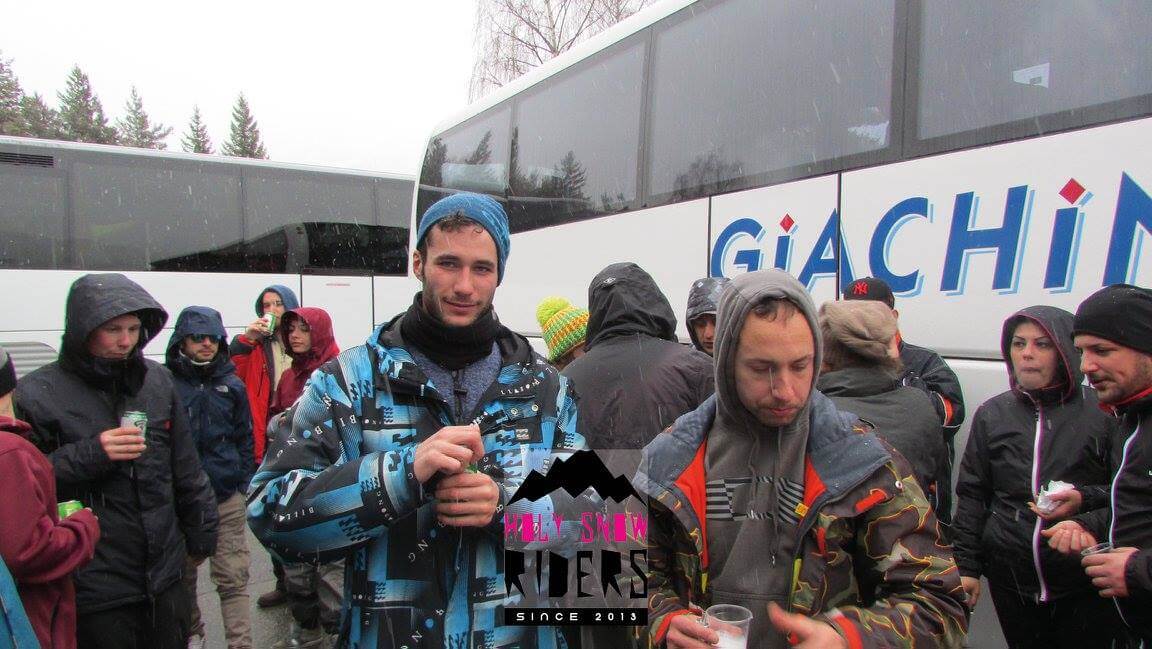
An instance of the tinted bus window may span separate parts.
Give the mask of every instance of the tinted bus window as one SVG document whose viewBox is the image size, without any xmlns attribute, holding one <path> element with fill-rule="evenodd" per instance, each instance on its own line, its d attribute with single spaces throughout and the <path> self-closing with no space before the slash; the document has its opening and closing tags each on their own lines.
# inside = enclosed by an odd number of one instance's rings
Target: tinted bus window
<svg viewBox="0 0 1152 649">
<path fill-rule="evenodd" d="M 919 138 L 924 139 L 954 134 L 1145 95 L 1152 92 L 1152 49 L 1147 42 L 1152 29 L 1152 5 L 1146 0 L 1128 0 L 1065 2 L 1051 5 L 1033 2 L 924 0 L 919 53 Z M 995 132 L 974 133 L 975 142 L 991 141 Z M 1034 124 L 1027 126 L 1030 134 L 1044 132 Z"/>
<path fill-rule="evenodd" d="M 256 238 L 270 231 L 289 224 L 307 222 L 325 222 L 375 224 L 372 185 L 368 179 L 343 178 L 333 175 L 316 178 L 283 171 L 245 170 L 245 196 L 246 232 L 249 239 Z"/>
<path fill-rule="evenodd" d="M 503 196 L 508 186 L 509 134 L 510 110 L 505 106 L 493 112 L 478 116 L 458 128 L 434 138 L 429 145 L 423 162 L 420 180 L 419 213 L 447 193 L 443 189 L 474 191 Z"/>
<path fill-rule="evenodd" d="M 377 195 L 378 225 L 397 227 L 407 230 L 411 216 L 411 206 L 413 195 L 412 181 L 404 181 L 380 179 L 375 182 Z"/>
<path fill-rule="evenodd" d="M 888 147 L 890 134 L 893 55 L 894 0 L 861 3 L 826 0 L 807 3 L 764 2 L 760 0 L 734 0 L 702 8 L 690 7 L 656 35 L 653 61 L 649 166 L 649 193 L 665 200 L 681 200 L 749 186 L 758 181 L 793 178 L 818 172 L 820 162 Z"/>
<path fill-rule="evenodd" d="M 106 159 L 99 163 L 76 160 L 71 166 L 75 259 L 76 265 L 87 270 L 149 270 L 154 262 L 211 250 L 240 240 L 240 175 L 211 172 L 201 165 L 176 165 L 161 169 L 147 159 L 138 165 L 115 164 Z"/>
<path fill-rule="evenodd" d="M 520 231 L 629 208 L 636 197 L 636 174 L 642 101 L 644 49 L 642 44 L 636 44 L 616 54 L 599 59 L 595 65 L 582 68 L 555 81 L 544 82 L 539 90 L 527 94 L 517 106 L 517 123 L 512 135 L 513 167 L 510 176 L 511 194 L 517 198 L 509 201 L 509 217 L 513 231 Z"/>
<path fill-rule="evenodd" d="M 66 197 L 64 180 L 59 172 L 0 164 L 0 268 L 58 269 L 67 267 L 65 240 Z"/>
<path fill-rule="evenodd" d="M 375 219 L 373 185 L 370 179 L 326 174 L 319 176 L 289 171 L 269 171 L 253 169 L 245 171 L 245 205 L 247 241 L 260 241 L 272 233 L 272 241 L 283 241 L 285 246 L 264 250 L 259 246 L 252 247 L 249 261 L 261 267 L 278 268 L 282 272 L 299 272 L 305 268 L 345 269 L 372 268 L 371 257 Z"/>
</svg>

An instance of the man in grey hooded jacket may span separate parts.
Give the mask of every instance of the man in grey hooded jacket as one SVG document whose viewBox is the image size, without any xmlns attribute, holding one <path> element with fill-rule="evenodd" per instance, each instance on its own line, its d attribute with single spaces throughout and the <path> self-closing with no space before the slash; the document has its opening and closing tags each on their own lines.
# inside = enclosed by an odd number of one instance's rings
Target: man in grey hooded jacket
<svg viewBox="0 0 1152 649">
<path fill-rule="evenodd" d="M 821 363 L 820 331 L 811 299 L 796 278 L 776 269 L 739 275 L 722 294 L 718 312 L 715 395 L 647 445 L 636 486 L 649 496 L 649 626 L 652 643 L 701 649 L 719 640 L 715 632 L 696 623 L 696 610 L 715 604 L 739 604 L 752 610 L 753 617 L 748 646 L 763 649 L 787 648 L 789 635 L 804 647 L 960 647 L 967 621 L 956 566 L 922 490 L 907 462 L 850 414 L 839 411 L 830 400 L 814 390 Z"/>
</svg>

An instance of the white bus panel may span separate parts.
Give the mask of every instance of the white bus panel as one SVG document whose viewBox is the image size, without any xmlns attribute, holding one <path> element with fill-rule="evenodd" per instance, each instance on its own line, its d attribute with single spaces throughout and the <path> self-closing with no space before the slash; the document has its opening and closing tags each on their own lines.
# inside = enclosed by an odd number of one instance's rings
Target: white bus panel
<svg viewBox="0 0 1152 649">
<path fill-rule="evenodd" d="M 999 337 L 1002 321 L 1016 309 L 1035 304 L 1049 304 L 1073 311 L 1086 296 L 1106 285 L 1120 281 L 1152 286 L 1152 246 L 1142 245 L 1152 228 L 1152 156 L 1146 138 L 1152 120 L 1141 120 L 845 173 L 842 182 L 843 235 L 855 276 L 873 275 L 886 279 L 894 288 L 902 329 L 909 339 L 948 356 L 1000 358 Z"/>
</svg>

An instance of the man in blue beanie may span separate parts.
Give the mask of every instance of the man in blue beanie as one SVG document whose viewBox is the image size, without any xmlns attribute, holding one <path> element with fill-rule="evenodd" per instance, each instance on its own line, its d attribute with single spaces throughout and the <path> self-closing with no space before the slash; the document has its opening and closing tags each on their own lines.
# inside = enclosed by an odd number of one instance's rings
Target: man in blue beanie
<svg viewBox="0 0 1152 649">
<path fill-rule="evenodd" d="M 406 312 L 374 330 L 365 344 L 345 351 L 314 373 L 298 403 L 268 424 L 277 431 L 249 492 L 249 523 L 259 540 L 285 560 L 327 561 L 347 556 L 345 603 L 338 646 L 377 649 L 389 647 L 558 647 L 558 633 L 553 627 L 505 626 L 503 609 L 521 599 L 506 592 L 503 570 L 504 507 L 531 470 L 546 473 L 549 466 L 586 446 L 576 427 L 576 407 L 570 383 L 534 352 L 526 339 L 500 324 L 491 307 L 510 250 L 507 218 L 499 203 L 486 195 L 456 194 L 433 204 L 420 219 L 412 268 L 422 287 Z M 550 515 L 568 495 L 560 492 L 533 502 L 522 500 L 512 505 L 517 514 Z"/>
</svg>

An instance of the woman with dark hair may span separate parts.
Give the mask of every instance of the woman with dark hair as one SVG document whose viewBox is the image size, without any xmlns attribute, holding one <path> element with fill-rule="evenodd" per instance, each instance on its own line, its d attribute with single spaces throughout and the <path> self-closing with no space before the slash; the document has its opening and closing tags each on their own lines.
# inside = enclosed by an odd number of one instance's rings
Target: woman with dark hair
<svg viewBox="0 0 1152 649">
<path fill-rule="evenodd" d="M 301 396 L 308 379 L 315 370 L 340 352 L 335 341 L 330 316 L 325 310 L 314 307 L 299 307 L 284 313 L 281 324 L 276 333 L 292 360 L 291 366 L 285 370 L 279 379 L 270 410 L 271 417 L 287 409 Z"/>
<path fill-rule="evenodd" d="M 1112 602 L 1099 597 L 1080 566 L 1079 557 L 1066 557 L 1049 548 L 1040 531 L 1060 520 L 1109 505 L 1108 485 L 1120 462 L 1121 442 L 1115 420 L 1099 409 L 1095 391 L 1083 385 L 1079 353 L 1072 345 L 1073 314 L 1051 306 L 1032 306 L 1015 313 L 1003 323 L 1001 346 L 1008 371 L 1010 389 L 986 401 L 976 412 L 959 473 L 955 525 L 955 554 L 970 607 L 974 607 L 981 593 L 980 577 L 985 577 L 1005 637 L 1010 648 L 1068 648 L 1085 649 L 1123 646 L 1122 627 Z M 1040 509 L 1033 503 L 1052 480 L 1071 484 L 1072 488 L 1056 489 L 1053 508 Z"/>
</svg>

